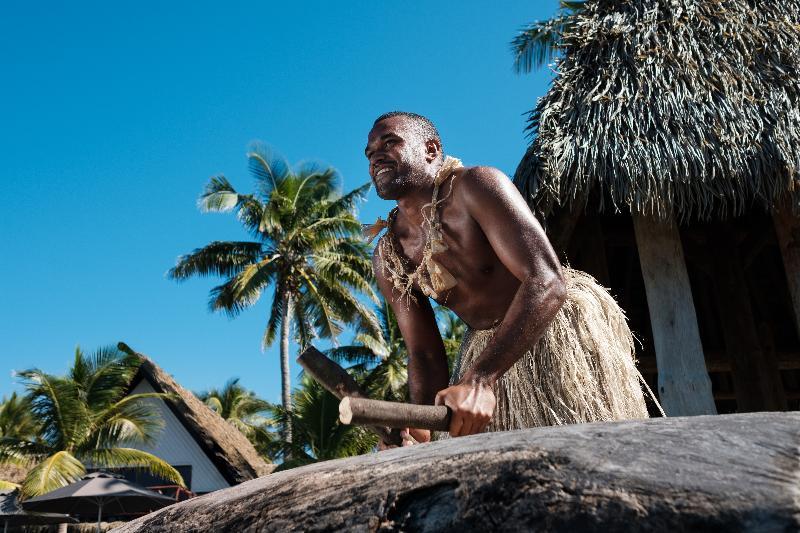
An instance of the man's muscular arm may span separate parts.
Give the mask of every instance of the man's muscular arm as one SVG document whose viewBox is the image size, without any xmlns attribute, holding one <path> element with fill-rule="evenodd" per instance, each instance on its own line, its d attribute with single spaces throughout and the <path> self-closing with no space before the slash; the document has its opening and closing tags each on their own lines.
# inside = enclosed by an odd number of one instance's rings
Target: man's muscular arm
<svg viewBox="0 0 800 533">
<path fill-rule="evenodd" d="M 559 261 L 540 225 L 519 193 L 508 178 L 498 170 L 486 167 L 476 167 L 466 171 L 459 184 L 459 194 L 473 219 L 479 224 L 501 262 L 521 282 L 518 290 L 492 339 L 459 383 L 442 391 L 437 395 L 436 403 L 448 405 L 453 411 L 450 432 L 454 437 L 484 431 L 494 407 L 493 385 L 515 362 L 539 340 L 565 300 L 565 287 Z"/>
<path fill-rule="evenodd" d="M 417 291 L 411 291 L 417 302 L 407 301 L 405 296 L 399 297 L 396 293 L 392 295 L 392 282 L 387 278 L 379 251 L 380 242 L 373 255 L 373 267 L 378 286 L 385 299 L 389 302 L 395 315 L 409 355 L 408 368 L 408 380 L 411 403 L 432 405 L 437 392 L 447 387 L 449 379 L 445 349 L 437 326 L 433 310 L 427 297 Z M 419 440 L 419 433 L 413 435 Z"/>
</svg>

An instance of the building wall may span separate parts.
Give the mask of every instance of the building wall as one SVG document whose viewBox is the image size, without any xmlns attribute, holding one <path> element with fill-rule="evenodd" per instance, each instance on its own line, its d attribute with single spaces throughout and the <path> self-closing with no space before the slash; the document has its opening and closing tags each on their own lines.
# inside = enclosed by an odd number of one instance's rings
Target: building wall
<svg viewBox="0 0 800 533">
<path fill-rule="evenodd" d="M 162 399 L 147 399 L 154 404 L 165 422 L 165 426 L 152 445 L 136 445 L 135 448 L 151 453 L 173 465 L 192 465 L 192 477 L 190 490 L 197 493 L 203 493 L 225 488 L 230 486 L 189 432 Z M 143 380 L 133 389 L 132 394 L 156 392 L 147 380 Z"/>
</svg>

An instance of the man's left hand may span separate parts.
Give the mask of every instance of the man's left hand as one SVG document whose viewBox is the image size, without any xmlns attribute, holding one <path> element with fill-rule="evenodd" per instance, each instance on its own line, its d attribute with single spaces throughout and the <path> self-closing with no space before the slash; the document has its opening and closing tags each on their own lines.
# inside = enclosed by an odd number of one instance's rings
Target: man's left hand
<svg viewBox="0 0 800 533">
<path fill-rule="evenodd" d="M 490 385 L 482 383 L 460 383 L 442 390 L 436 394 L 435 405 L 445 405 L 452 410 L 449 432 L 452 437 L 464 436 L 483 432 L 490 421 L 496 404 L 495 395 Z"/>
</svg>

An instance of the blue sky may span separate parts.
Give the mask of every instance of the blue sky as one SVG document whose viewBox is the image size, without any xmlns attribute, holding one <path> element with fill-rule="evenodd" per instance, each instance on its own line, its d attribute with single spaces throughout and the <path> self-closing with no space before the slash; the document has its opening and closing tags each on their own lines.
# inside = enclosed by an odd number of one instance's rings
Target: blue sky
<svg viewBox="0 0 800 533">
<path fill-rule="evenodd" d="M 179 285 L 164 278 L 177 256 L 214 240 L 237 240 L 247 237 L 232 215 L 200 214 L 195 201 L 211 175 L 225 174 L 242 193 L 251 189 L 244 153 L 252 140 L 266 141 L 293 162 L 312 159 L 334 166 L 342 173 L 347 191 L 369 180 L 363 150 L 373 118 L 395 108 L 425 114 L 438 124 L 446 151 L 470 164 L 493 165 L 511 175 L 527 145 L 524 114 L 546 90 L 550 74 L 544 71 L 524 76 L 514 75 L 508 43 L 522 24 L 553 15 L 556 1 L 496 2 L 211 2 L 5 2 L 0 10 L 0 172 L 5 200 L 0 225 L 0 277 L 4 304 L 0 308 L 0 396 L 19 389 L 11 371 L 34 367 L 61 374 L 67 367 L 77 344 L 88 350 L 122 340 L 151 357 L 192 391 L 221 385 L 233 375 L 266 399 L 278 402 L 280 389 L 277 345 L 263 353 L 259 345 L 268 310 L 269 297 L 235 319 L 207 311 L 207 296 L 216 279 L 195 279 Z M 392 207 L 371 193 L 359 216 L 369 222 Z"/>
</svg>

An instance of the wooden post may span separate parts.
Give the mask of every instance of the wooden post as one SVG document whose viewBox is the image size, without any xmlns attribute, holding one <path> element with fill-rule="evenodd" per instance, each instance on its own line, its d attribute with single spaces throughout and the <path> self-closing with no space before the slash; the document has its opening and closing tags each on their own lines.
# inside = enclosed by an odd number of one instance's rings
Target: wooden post
<svg viewBox="0 0 800 533">
<path fill-rule="evenodd" d="M 709 414 L 716 414 L 709 376 L 706 367 L 689 280 L 678 230 L 674 223 L 663 222 L 635 215 L 633 221 L 650 316 L 657 361 L 659 398 L 667 416 L 683 416 Z"/>
<path fill-rule="evenodd" d="M 793 216 L 791 208 L 788 201 L 784 201 L 777 210 L 773 212 L 773 220 L 779 246 L 785 269 L 787 282 L 794 310 L 794 316 L 798 335 L 800 338 L 800 218 Z"/>
</svg>

